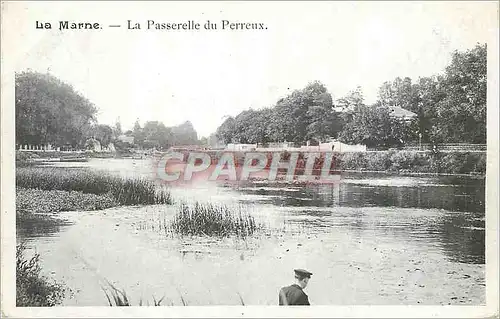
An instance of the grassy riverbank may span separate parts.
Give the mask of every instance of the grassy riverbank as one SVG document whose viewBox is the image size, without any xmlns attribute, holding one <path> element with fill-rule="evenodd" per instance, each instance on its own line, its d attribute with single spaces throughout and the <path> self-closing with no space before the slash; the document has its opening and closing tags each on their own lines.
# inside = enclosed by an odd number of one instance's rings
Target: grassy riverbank
<svg viewBox="0 0 500 319">
<path fill-rule="evenodd" d="M 340 153 L 336 155 L 335 167 L 340 170 L 380 171 L 391 173 L 425 173 L 448 174 L 465 174 L 484 175 L 486 172 L 486 153 L 464 152 L 435 153 L 429 152 L 403 151 L 381 151 L 379 152 L 364 152 Z"/>
<path fill-rule="evenodd" d="M 122 205 L 171 204 L 170 192 L 166 189 L 158 189 L 154 182 L 142 179 L 127 179 L 101 172 L 96 172 L 88 170 L 56 168 L 18 167 L 16 171 L 16 225 L 18 232 L 31 234 L 44 232 L 67 224 L 64 220 L 54 216 L 53 213 L 65 211 L 80 211 L 99 210 Z M 19 245 L 17 251 L 17 268 L 16 274 L 17 306 L 53 306 L 59 304 L 64 297 L 66 291 L 62 284 L 52 282 L 40 274 L 39 255 L 36 254 L 30 259 L 24 257 L 25 245 Z"/>
<path fill-rule="evenodd" d="M 98 172 L 85 169 L 49 168 L 25 167 L 16 169 L 16 187 L 45 190 L 51 190 L 74 191 L 91 194 L 100 195 L 106 195 L 112 197 L 119 205 L 171 204 L 171 199 L 170 192 L 166 188 L 158 189 L 156 184 L 152 181 L 139 178 L 124 178 L 103 172 Z"/>
<path fill-rule="evenodd" d="M 341 171 L 371 171 L 382 172 L 395 175 L 411 173 L 485 175 L 486 171 L 486 152 L 443 152 L 421 151 L 391 150 L 389 151 L 355 152 L 333 153 L 335 159 L 331 167 L 332 170 Z M 304 170 L 308 152 L 299 151 L 298 154 L 297 171 Z M 234 157 L 235 164 L 239 166 L 243 165 L 245 160 L 246 152 L 237 151 L 232 153 Z M 224 154 L 230 151 L 221 150 L 219 151 L 205 151 L 212 158 L 212 164 L 217 164 L 218 159 Z M 290 156 L 291 152 L 282 151 L 281 161 L 286 161 Z M 321 169 L 323 163 L 321 159 L 317 159 L 314 168 Z M 269 167 L 274 152 L 267 152 L 268 163 L 267 167 Z M 186 161 L 189 154 L 186 150 L 184 160 Z M 324 153 L 325 152 L 311 151 L 312 152 Z"/>
</svg>

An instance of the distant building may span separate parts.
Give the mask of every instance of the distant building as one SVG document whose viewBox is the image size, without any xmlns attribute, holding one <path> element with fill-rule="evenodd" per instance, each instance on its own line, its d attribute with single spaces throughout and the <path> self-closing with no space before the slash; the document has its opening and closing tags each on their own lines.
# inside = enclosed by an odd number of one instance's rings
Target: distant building
<svg viewBox="0 0 500 319">
<path fill-rule="evenodd" d="M 118 136 L 117 139 L 122 142 L 125 143 L 134 144 L 134 137 L 132 136 L 130 136 L 122 134 L 123 135 Z"/>
<path fill-rule="evenodd" d="M 295 152 L 365 152 L 367 149 L 366 145 L 352 145 L 346 144 L 333 139 L 328 142 L 323 143 L 319 143 L 319 145 L 312 146 L 308 145 L 298 147 L 294 147 L 292 143 L 269 143 L 269 147 L 260 147 L 256 149 L 257 151 L 268 152 L 280 152 L 284 151 Z"/>
<path fill-rule="evenodd" d="M 418 115 L 415 113 L 400 107 L 395 106 L 391 106 L 389 107 L 388 107 L 390 112 L 389 115 L 394 118 L 398 118 L 403 120 L 408 121 L 415 119 Z"/>
<path fill-rule="evenodd" d="M 230 143 L 229 145 L 228 143 L 225 149 L 227 150 L 234 151 L 255 151 L 257 147 L 257 144 L 237 144 Z"/>
<path fill-rule="evenodd" d="M 180 151 L 190 151 L 201 150 L 205 149 L 203 146 L 199 145 L 176 145 L 169 148 L 169 151 L 177 152 Z"/>
<path fill-rule="evenodd" d="M 367 149 L 366 145 L 359 144 L 355 145 L 346 144 L 336 140 L 331 140 L 331 141 L 324 143 L 320 143 L 319 148 L 320 151 L 325 151 L 325 152 L 329 151 L 338 152 L 363 152 L 367 151 Z"/>
<path fill-rule="evenodd" d="M 284 141 L 286 142 L 271 142 L 264 146 L 258 146 L 259 148 L 263 148 L 280 149 L 291 148 L 295 147 L 295 143 L 291 142 L 288 142 Z"/>
</svg>

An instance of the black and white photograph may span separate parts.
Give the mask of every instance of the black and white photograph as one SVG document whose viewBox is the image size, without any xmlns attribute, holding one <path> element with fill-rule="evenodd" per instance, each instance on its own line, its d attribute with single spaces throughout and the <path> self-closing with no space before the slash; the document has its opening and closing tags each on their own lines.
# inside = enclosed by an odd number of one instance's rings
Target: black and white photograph
<svg viewBox="0 0 500 319">
<path fill-rule="evenodd" d="M 499 318 L 498 250 L 498 1 L 307 2 L 303 1 L 75 1 L 1 1 L 2 92 L 1 117 L 1 194 L 2 316 L 11 318 L 80 317 L 424 317 Z"/>
</svg>

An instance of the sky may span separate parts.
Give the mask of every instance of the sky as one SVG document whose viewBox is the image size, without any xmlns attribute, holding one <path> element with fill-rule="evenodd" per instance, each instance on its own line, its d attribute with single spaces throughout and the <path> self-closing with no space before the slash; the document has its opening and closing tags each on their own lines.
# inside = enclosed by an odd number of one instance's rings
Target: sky
<svg viewBox="0 0 500 319">
<path fill-rule="evenodd" d="M 452 51 L 472 48 L 477 43 L 486 43 L 498 29 L 498 6 L 496 2 L 244 2 L 194 2 L 13 2 L 4 4 L 4 12 L 11 13 L 7 25 L 17 32 L 8 33 L 7 42 L 11 46 L 17 72 L 29 69 L 43 73 L 48 72 L 69 84 L 98 107 L 97 122 L 112 125 L 119 119 L 124 129 L 131 129 L 137 118 L 142 125 L 147 121 L 161 121 L 169 127 L 190 120 L 201 137 L 214 132 L 226 116 L 234 116 L 246 109 L 272 106 L 279 98 L 316 80 L 323 82 L 335 100 L 358 86 L 362 87 L 367 102 L 375 102 L 379 85 L 398 76 L 416 79 L 442 72 L 451 59 Z M 203 24 L 208 20 L 220 24 L 223 19 L 235 22 L 251 22 L 264 23 L 267 30 L 216 30 L 184 31 L 146 30 L 146 20 L 153 20 L 160 23 L 194 21 Z M 103 30 L 57 30 L 60 20 L 102 23 Z M 52 23 L 53 30 L 35 29 L 36 20 Z M 127 19 L 143 24 L 142 30 L 127 30 Z M 108 24 L 121 24 L 121 28 L 109 28 Z"/>
</svg>

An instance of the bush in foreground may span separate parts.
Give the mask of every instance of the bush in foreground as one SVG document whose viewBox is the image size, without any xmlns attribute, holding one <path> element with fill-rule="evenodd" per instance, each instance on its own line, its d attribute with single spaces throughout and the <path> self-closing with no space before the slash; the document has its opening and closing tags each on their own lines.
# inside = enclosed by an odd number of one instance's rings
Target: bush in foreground
<svg viewBox="0 0 500 319">
<path fill-rule="evenodd" d="M 66 288 L 61 284 L 56 282 L 52 282 L 46 277 L 41 275 L 41 269 L 39 263 L 39 254 L 35 254 L 32 258 L 26 259 L 24 255 L 25 245 L 22 243 L 16 246 L 16 305 L 19 307 L 41 307 L 54 306 L 60 304 L 66 292 Z"/>
<path fill-rule="evenodd" d="M 25 167 L 16 169 L 16 187 L 46 190 L 53 190 L 74 191 L 99 195 L 104 195 L 108 194 L 114 198 L 118 204 L 123 205 L 158 204 L 171 204 L 171 194 L 166 188 L 158 189 L 153 181 L 140 178 L 129 179 L 103 172 L 99 172 L 83 169 Z"/>
<path fill-rule="evenodd" d="M 240 237 L 246 237 L 254 234 L 259 227 L 256 223 L 254 217 L 241 211 L 236 212 L 223 205 L 205 204 L 201 204 L 197 202 L 194 206 L 189 206 L 185 204 L 181 205 L 170 226 L 172 231 L 177 234 L 186 235 L 212 236 L 221 237 L 228 237 L 232 235 Z"/>
</svg>

